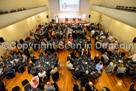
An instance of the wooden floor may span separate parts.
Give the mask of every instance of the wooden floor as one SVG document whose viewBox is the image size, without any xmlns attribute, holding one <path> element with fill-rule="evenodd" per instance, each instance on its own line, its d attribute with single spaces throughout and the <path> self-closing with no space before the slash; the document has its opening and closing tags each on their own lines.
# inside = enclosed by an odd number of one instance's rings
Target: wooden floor
<svg viewBox="0 0 136 91">
<path fill-rule="evenodd" d="M 112 91 L 128 91 L 128 89 L 130 85 L 133 81 L 133 79 L 128 79 L 127 77 L 123 77 L 122 79 L 116 77 L 115 74 L 111 75 L 109 75 L 103 71 L 103 73 L 101 77 L 94 81 L 93 80 L 95 87 L 99 90 L 101 90 L 102 87 L 107 87 Z M 70 71 L 68 71 L 65 65 L 66 65 L 66 61 L 67 57 L 71 51 L 67 51 L 66 49 L 62 50 L 64 51 L 58 52 L 59 60 L 61 64 L 61 68 L 59 72 L 60 72 L 60 78 L 57 82 L 58 85 L 60 90 L 58 91 L 73 91 L 73 84 L 77 83 L 78 85 L 79 83 L 79 81 L 75 81 L 72 77 L 72 75 Z M 11 91 L 12 88 L 17 85 L 21 87 L 22 91 L 23 89 L 22 83 L 21 85 L 22 80 L 27 79 L 30 81 L 32 78 L 32 76 L 27 73 L 27 67 L 25 72 L 21 74 L 16 72 L 16 77 L 12 79 L 8 80 L 6 78 L 2 81 L 5 82 L 7 87 L 7 91 Z M 91 51 L 91 53 L 94 57 L 96 53 L 100 54 L 101 57 L 101 53 L 98 51 L 94 49 L 94 46 Z M 34 54 L 37 56 L 38 54 L 39 53 Z M 106 67 L 107 66 L 104 66 L 104 70 Z M 93 38 L 92 41 L 93 42 L 94 42 Z M 88 36 L 88 31 L 87 34 Z M 84 91 L 84 89 L 82 90 Z"/>
</svg>

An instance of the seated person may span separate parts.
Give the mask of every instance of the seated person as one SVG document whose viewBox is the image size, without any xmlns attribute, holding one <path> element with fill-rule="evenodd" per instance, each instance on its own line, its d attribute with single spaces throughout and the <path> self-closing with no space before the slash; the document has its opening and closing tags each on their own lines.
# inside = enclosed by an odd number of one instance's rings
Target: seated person
<svg viewBox="0 0 136 91">
<path fill-rule="evenodd" d="M 128 58 L 131 58 L 132 59 L 132 63 L 136 63 L 136 54 L 133 54 L 133 55 Z"/>
<path fill-rule="evenodd" d="M 126 68 L 122 66 L 124 65 L 123 64 L 119 64 L 119 66 L 116 71 L 115 73 L 116 75 L 122 73 L 124 74 L 126 72 Z"/>
<path fill-rule="evenodd" d="M 100 90 L 103 91 L 110 91 L 110 89 L 106 87 L 104 87 Z"/>
<path fill-rule="evenodd" d="M 18 68 L 22 65 L 22 61 L 21 61 L 17 59 L 15 59 L 15 70 L 18 71 Z"/>
<path fill-rule="evenodd" d="M 76 68 L 75 71 L 72 72 L 73 77 L 74 76 L 78 79 L 79 79 L 82 73 L 79 69 L 80 68 Z"/>
<path fill-rule="evenodd" d="M 46 86 L 45 84 L 45 87 L 44 87 L 46 91 L 55 91 L 55 87 L 52 85 L 50 81 L 48 81 Z"/>
<path fill-rule="evenodd" d="M 66 66 L 68 70 L 74 70 L 74 69 L 73 65 L 70 61 L 69 59 L 66 63 Z"/>
<path fill-rule="evenodd" d="M 76 57 L 76 51 L 74 50 L 70 53 L 71 57 L 71 58 L 75 59 Z"/>
<path fill-rule="evenodd" d="M 82 75 L 81 80 L 81 86 L 85 86 L 85 84 L 89 82 L 90 74 L 89 76 L 89 71 L 87 70 L 86 69 L 85 74 Z"/>
<path fill-rule="evenodd" d="M 106 73 L 111 74 L 113 73 L 116 66 L 116 60 L 114 60 L 111 62 L 110 63 L 107 67 L 105 71 Z"/>
<path fill-rule="evenodd" d="M 46 72 L 42 70 L 38 73 L 38 75 L 39 77 L 44 79 L 46 76 Z"/>
<path fill-rule="evenodd" d="M 95 32 L 95 30 L 92 30 L 90 33 L 90 37 L 94 37 L 93 36 Z"/>
<path fill-rule="evenodd" d="M 72 56 L 69 54 L 67 58 L 67 62 L 69 59 L 72 64 L 73 64 L 74 59 L 70 57 Z"/>
<path fill-rule="evenodd" d="M 6 74 L 9 72 L 15 74 L 15 72 L 13 68 L 13 67 L 6 65 L 3 70 L 3 74 L 2 78 L 5 78 L 7 75 L 9 80 L 10 76 L 12 79 L 13 76 Z M 14 74 L 14 76 L 15 76 L 15 75 Z"/>
<path fill-rule="evenodd" d="M 136 76 L 136 68 L 132 71 L 128 71 L 128 75 L 131 77 Z"/>
<path fill-rule="evenodd" d="M 97 53 L 94 59 L 94 60 L 97 65 L 100 61 L 99 55 Z"/>
<path fill-rule="evenodd" d="M 80 89 L 78 85 L 76 84 L 74 84 L 73 91 L 80 91 Z"/>
<path fill-rule="evenodd" d="M 30 61 L 27 67 L 28 67 L 28 73 L 30 73 L 32 67 L 34 67 L 35 63 L 34 65 L 32 61 Z"/>
<path fill-rule="evenodd" d="M 107 52 L 106 51 L 103 55 L 102 53 L 102 56 L 104 63 L 108 63 L 109 59 Z"/>
<path fill-rule="evenodd" d="M 3 73 L 3 68 L 0 68 L 0 77 Z"/>
<path fill-rule="evenodd" d="M 114 55 L 119 55 L 120 53 L 119 49 L 115 49 L 113 52 Z"/>
<path fill-rule="evenodd" d="M 98 91 L 94 86 L 92 82 L 90 82 L 85 86 L 85 90 L 88 91 Z"/>
<path fill-rule="evenodd" d="M 90 48 L 91 46 L 90 47 L 91 43 L 91 40 L 88 36 L 87 41 L 87 45 L 88 43 Z"/>
<path fill-rule="evenodd" d="M 95 79 L 101 76 L 102 72 L 101 72 L 103 68 L 103 65 L 101 61 L 96 65 L 96 71 L 92 71 L 91 74 L 92 78 Z"/>
<path fill-rule="evenodd" d="M 24 54 L 22 54 L 23 60 L 22 61 L 24 65 L 27 61 L 28 59 L 28 57 Z"/>
<path fill-rule="evenodd" d="M 71 47 L 72 43 L 70 39 L 67 44 L 70 48 Z"/>
<path fill-rule="evenodd" d="M 32 67 L 31 72 L 30 70 L 30 74 L 34 76 L 38 75 L 37 71 L 36 71 L 35 67 Z"/>
<path fill-rule="evenodd" d="M 35 38 L 34 34 L 32 34 L 31 39 L 34 40 L 35 40 Z"/>
<path fill-rule="evenodd" d="M 84 56 L 85 52 L 84 48 L 83 47 L 81 51 L 80 49 L 79 56 Z"/>
<path fill-rule="evenodd" d="M 88 57 L 92 56 L 91 55 L 90 50 L 88 49 L 86 49 L 85 55 Z"/>
<path fill-rule="evenodd" d="M 57 71 L 58 73 L 58 68 L 53 66 L 52 65 L 52 69 L 50 73 L 51 75 L 56 73 Z"/>
<path fill-rule="evenodd" d="M 10 66 L 6 65 L 4 69 L 3 70 L 3 74 L 4 74 L 8 72 L 13 72 L 13 68 Z"/>
<path fill-rule="evenodd" d="M 30 55 L 30 58 L 33 63 L 35 63 L 37 59 L 34 57 L 36 56 Z"/>
<path fill-rule="evenodd" d="M 98 71 L 102 71 L 103 67 L 103 63 L 100 61 L 96 66 L 96 70 Z"/>
<path fill-rule="evenodd" d="M 32 53 L 33 55 L 34 51 L 33 47 L 29 47 L 28 50 L 31 55 Z"/>
<path fill-rule="evenodd" d="M 36 89 L 38 87 L 39 83 L 39 78 L 40 77 L 36 76 L 32 78 L 30 84 L 32 88 Z"/>
<path fill-rule="evenodd" d="M 114 38 L 111 33 L 108 38 L 109 41 L 112 41 Z"/>
</svg>

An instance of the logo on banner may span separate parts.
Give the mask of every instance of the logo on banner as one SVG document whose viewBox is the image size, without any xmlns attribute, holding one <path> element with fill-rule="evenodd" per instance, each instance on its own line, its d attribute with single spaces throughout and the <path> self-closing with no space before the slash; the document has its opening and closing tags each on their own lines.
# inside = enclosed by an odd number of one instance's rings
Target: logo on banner
<svg viewBox="0 0 136 91">
<path fill-rule="evenodd" d="M 62 8 L 66 9 L 67 7 L 67 3 L 63 3 L 62 6 Z"/>
</svg>

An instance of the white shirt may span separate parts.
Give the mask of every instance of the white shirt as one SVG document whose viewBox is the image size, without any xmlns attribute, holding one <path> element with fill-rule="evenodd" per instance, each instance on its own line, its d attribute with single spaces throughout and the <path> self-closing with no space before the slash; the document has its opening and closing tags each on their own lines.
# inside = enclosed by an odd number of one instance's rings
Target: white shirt
<svg viewBox="0 0 136 91">
<path fill-rule="evenodd" d="M 132 58 L 132 61 L 135 62 L 136 62 L 136 54 L 134 54 L 129 58 Z"/>
<path fill-rule="evenodd" d="M 67 69 L 72 70 L 70 69 L 74 69 L 72 64 L 70 63 L 69 65 L 68 62 L 66 62 L 66 65 Z"/>
<path fill-rule="evenodd" d="M 90 32 L 93 34 L 96 32 L 93 30 Z"/>
<path fill-rule="evenodd" d="M 110 36 L 107 38 L 111 41 L 113 38 L 113 36 Z"/>
<path fill-rule="evenodd" d="M 4 74 L 3 73 L 1 68 L 0 71 L 0 75 Z"/>
<path fill-rule="evenodd" d="M 42 73 L 38 73 L 39 77 L 45 78 L 44 77 L 46 76 L 46 72 L 45 71 L 41 74 Z"/>
</svg>

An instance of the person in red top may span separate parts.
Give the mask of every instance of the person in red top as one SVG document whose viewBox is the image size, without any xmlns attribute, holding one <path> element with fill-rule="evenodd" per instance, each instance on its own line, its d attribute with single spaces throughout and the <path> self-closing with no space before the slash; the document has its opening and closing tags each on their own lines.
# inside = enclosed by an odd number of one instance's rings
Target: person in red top
<svg viewBox="0 0 136 91">
<path fill-rule="evenodd" d="M 35 90 L 38 86 L 39 84 L 39 78 L 40 77 L 36 76 L 32 78 L 30 84 Z"/>
</svg>

